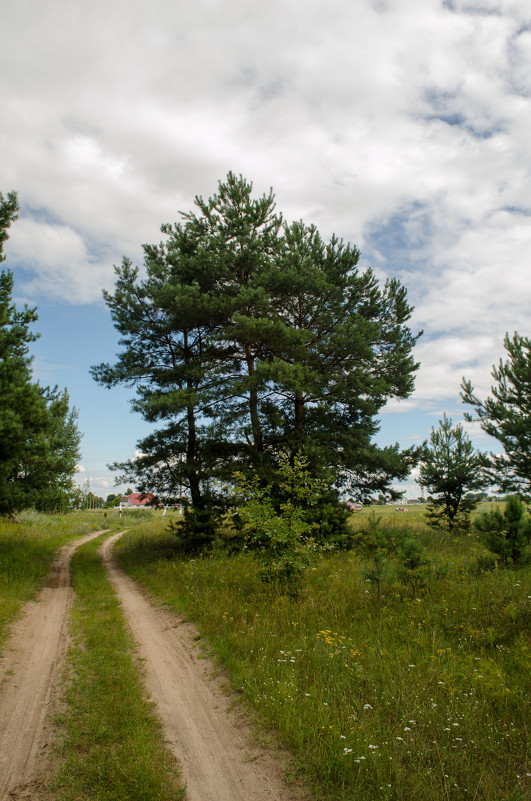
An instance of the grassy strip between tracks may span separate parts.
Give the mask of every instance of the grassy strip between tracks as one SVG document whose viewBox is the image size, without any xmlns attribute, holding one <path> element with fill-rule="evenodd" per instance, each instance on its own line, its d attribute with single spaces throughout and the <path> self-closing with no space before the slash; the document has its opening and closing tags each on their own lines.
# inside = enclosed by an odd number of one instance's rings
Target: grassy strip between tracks
<svg viewBox="0 0 531 801">
<path fill-rule="evenodd" d="M 302 775 L 314 786 L 319 801 L 419 801 L 521 801 L 528 797 L 531 769 L 527 761 L 531 653 L 529 633 L 530 569 L 498 570 L 473 538 L 438 538 L 419 521 L 410 521 L 435 565 L 422 587 L 383 582 L 380 593 L 362 577 L 360 558 L 351 552 L 317 555 L 297 599 L 259 581 L 255 562 L 250 555 L 217 555 L 189 560 L 178 559 L 173 538 L 158 520 L 126 536 L 116 549 L 123 567 L 174 608 L 194 620 L 230 673 L 235 686 L 290 749 Z"/>
<path fill-rule="evenodd" d="M 53 784 L 54 799 L 68 801 L 177 801 L 182 795 L 175 766 L 164 745 L 163 734 L 152 703 L 146 699 L 135 656 L 135 645 L 125 626 L 119 602 L 107 579 L 97 551 L 102 537 L 78 549 L 72 561 L 72 578 L 76 596 L 73 615 L 73 643 L 69 657 L 70 673 L 65 700 L 65 709 L 58 721 L 64 735 L 59 751 L 60 768 Z"/>
<path fill-rule="evenodd" d="M 49 572 L 50 565 L 59 547 L 72 540 L 103 527 L 104 520 L 103 515 L 72 513 L 65 515 L 46 515 L 26 510 L 19 515 L 20 522 L 16 522 L 6 517 L 0 517 L 0 649 L 7 635 L 9 625 L 17 615 L 22 605 L 28 601 L 43 584 Z"/>
</svg>

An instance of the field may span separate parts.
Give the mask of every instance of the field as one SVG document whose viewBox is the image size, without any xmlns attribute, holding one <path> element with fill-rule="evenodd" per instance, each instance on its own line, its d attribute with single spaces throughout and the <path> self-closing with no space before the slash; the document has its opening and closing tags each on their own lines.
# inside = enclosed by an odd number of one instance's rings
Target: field
<svg viewBox="0 0 531 801">
<path fill-rule="evenodd" d="M 412 528 L 431 558 L 422 582 L 382 578 L 379 599 L 375 585 L 363 578 L 361 557 L 349 552 L 317 554 L 296 598 L 258 580 L 255 560 L 249 555 L 217 555 L 184 562 L 173 558 L 173 542 L 160 518 L 125 540 L 119 558 L 128 571 L 165 601 L 194 620 L 261 725 L 293 752 L 298 773 L 313 787 L 317 798 L 357 801 L 380 799 L 487 799 L 491 801 L 523 801 L 529 789 L 529 767 L 526 754 L 530 667 L 529 615 L 530 569 L 502 570 L 473 537 L 452 538 L 434 533 L 423 524 L 423 509 L 415 506 L 407 515 L 380 508 L 391 526 Z M 363 529 L 368 514 L 365 510 L 353 517 L 352 526 Z"/>
<path fill-rule="evenodd" d="M 529 567 L 504 571 L 473 536 L 451 537 L 433 532 L 423 522 L 423 507 L 412 507 L 406 515 L 388 507 L 375 510 L 393 530 L 410 529 L 426 549 L 429 560 L 420 573 L 402 574 L 382 569 L 379 582 L 370 581 L 371 560 L 353 552 L 316 551 L 297 596 L 259 580 L 256 560 L 248 552 L 230 556 L 223 552 L 185 561 L 178 559 L 167 518 L 145 512 L 119 518 L 117 513 L 49 517 L 26 513 L 22 524 L 0 523 L 0 634 L 44 580 L 55 552 L 62 543 L 99 528 L 131 528 L 117 549 L 121 563 L 130 574 L 199 627 L 205 652 L 213 654 L 251 715 L 261 740 L 286 747 L 292 755 L 292 772 L 312 789 L 318 801 L 416 801 L 446 801 L 467 798 L 483 801 L 524 801 L 529 795 L 530 770 L 527 753 L 531 664 L 529 613 L 531 587 Z M 150 721 L 133 677 L 134 668 L 119 616 L 94 555 L 94 546 L 86 546 L 73 561 L 74 585 L 78 594 L 74 622 L 75 641 L 71 655 L 72 686 L 61 721 L 65 733 L 54 798 L 121 798 L 151 799 L 155 779 L 134 755 L 145 750 L 146 736 L 163 764 L 156 726 Z M 146 721 L 147 728 L 120 729 L 120 742 L 113 748 L 108 720 L 119 701 L 130 720 Z M 154 795 L 161 798 L 175 795 L 174 776 L 159 769 L 164 782 Z M 367 529 L 368 510 L 352 515 L 353 532 Z M 97 780 L 104 757 L 105 787 Z M 111 698 L 105 688 L 110 680 L 114 689 Z M 121 689 L 117 677 L 127 676 Z"/>
</svg>

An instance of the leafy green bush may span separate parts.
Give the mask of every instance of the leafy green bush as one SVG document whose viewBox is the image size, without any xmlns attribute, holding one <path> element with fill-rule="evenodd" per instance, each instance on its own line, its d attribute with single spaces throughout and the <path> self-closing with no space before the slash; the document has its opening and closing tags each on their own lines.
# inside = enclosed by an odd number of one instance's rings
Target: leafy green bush
<svg viewBox="0 0 531 801">
<path fill-rule="evenodd" d="M 308 564 L 313 541 L 311 524 L 305 517 L 305 509 L 316 502 L 323 483 L 312 477 L 306 469 L 308 461 L 300 455 L 296 455 L 292 465 L 287 457 L 281 457 L 278 471 L 281 481 L 280 487 L 286 497 L 276 509 L 272 496 L 272 486 L 260 486 L 260 479 L 257 475 L 249 479 L 240 473 L 236 474 L 237 494 L 244 502 L 239 511 L 245 524 L 248 540 L 262 565 L 261 580 L 288 585 L 292 591 L 296 590 L 298 583 Z"/>
</svg>

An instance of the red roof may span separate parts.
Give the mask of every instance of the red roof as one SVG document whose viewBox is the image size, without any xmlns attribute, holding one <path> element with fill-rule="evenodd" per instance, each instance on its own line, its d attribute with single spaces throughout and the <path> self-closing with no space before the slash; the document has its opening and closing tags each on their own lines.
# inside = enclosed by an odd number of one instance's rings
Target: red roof
<svg viewBox="0 0 531 801">
<path fill-rule="evenodd" d="M 131 505 L 146 505 L 150 503 L 153 499 L 154 495 L 147 493 L 146 494 L 142 493 L 131 493 L 128 497 Z"/>
</svg>

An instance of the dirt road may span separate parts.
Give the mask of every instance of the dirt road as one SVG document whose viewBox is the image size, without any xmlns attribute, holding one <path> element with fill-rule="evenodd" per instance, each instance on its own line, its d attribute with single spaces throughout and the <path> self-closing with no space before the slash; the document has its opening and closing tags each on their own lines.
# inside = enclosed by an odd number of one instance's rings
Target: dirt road
<svg viewBox="0 0 531 801">
<path fill-rule="evenodd" d="M 22 617 L 15 625 L 0 663 L 0 801 L 6 800 L 38 798 L 39 773 L 44 769 L 50 733 L 46 716 L 59 675 L 61 662 L 65 652 L 66 621 L 73 597 L 69 569 L 71 557 L 78 546 L 100 535 L 100 531 L 90 534 L 62 548 L 53 564 L 47 585 L 38 595 L 36 600 L 27 604 Z"/>
<path fill-rule="evenodd" d="M 135 639 L 140 645 L 140 654 L 145 660 L 147 690 L 156 703 L 170 747 L 182 766 L 182 774 L 187 788 L 186 801 L 296 801 L 301 799 L 283 781 L 283 766 L 265 750 L 249 747 L 248 727 L 231 708 L 230 700 L 222 691 L 219 684 L 213 677 L 212 664 L 198 656 L 195 629 L 168 611 L 157 608 L 148 602 L 135 585 L 118 567 L 112 557 L 112 546 L 120 534 L 108 538 L 102 547 L 102 556 L 110 579 L 123 605 L 123 609 Z"/>
<path fill-rule="evenodd" d="M 112 545 L 121 534 L 115 534 L 103 543 L 101 554 L 109 577 L 121 600 L 126 617 L 144 660 L 147 690 L 156 703 L 169 745 L 182 769 L 187 801 L 302 801 L 295 789 L 286 787 L 283 763 L 268 751 L 249 745 L 249 725 L 231 706 L 231 701 L 215 678 L 213 665 L 198 653 L 196 630 L 171 613 L 149 603 L 137 587 L 117 566 L 112 557 Z M 66 650 L 67 622 L 73 598 L 69 568 L 71 558 L 77 547 L 103 533 L 93 532 L 61 549 L 51 571 L 47 585 L 25 609 L 22 617 L 15 625 L 0 663 L 0 801 L 42 801 L 41 785 L 46 773 L 48 747 L 52 738 L 49 714 L 57 697 L 62 663 Z"/>
</svg>

